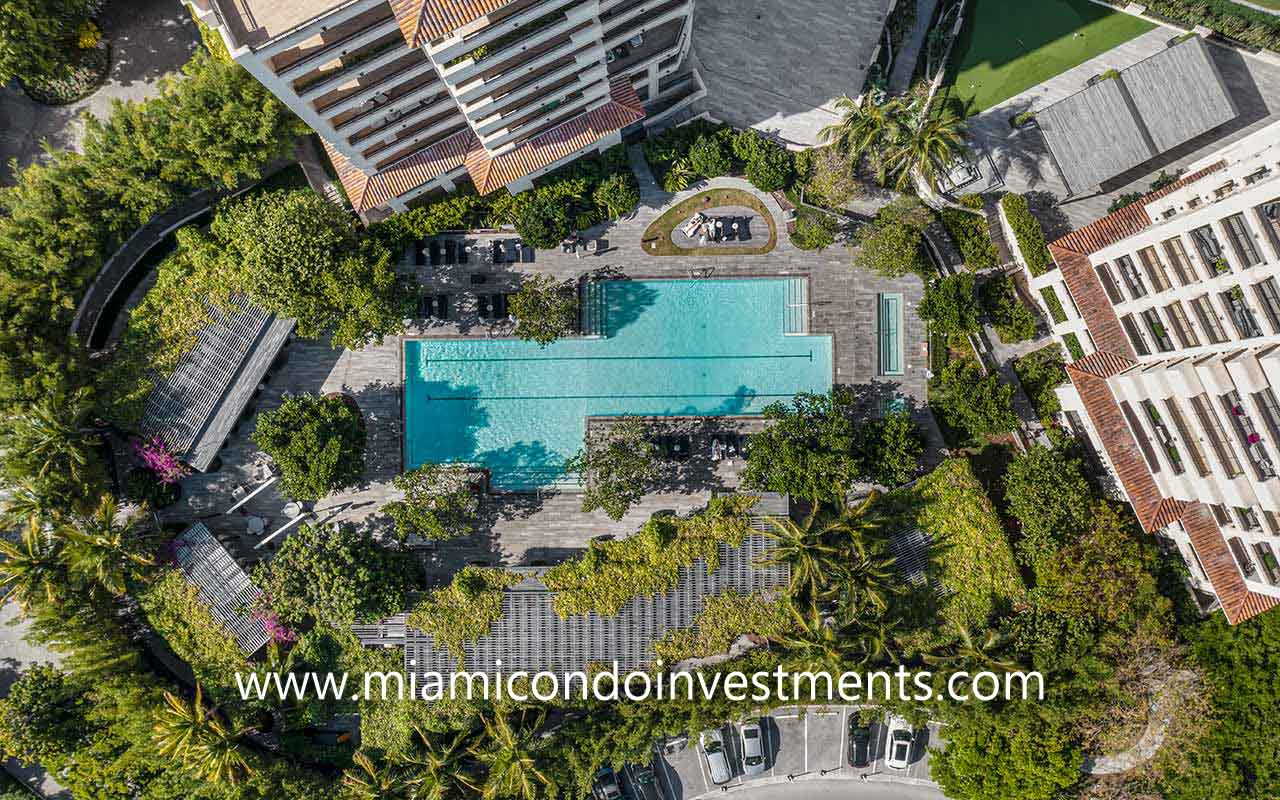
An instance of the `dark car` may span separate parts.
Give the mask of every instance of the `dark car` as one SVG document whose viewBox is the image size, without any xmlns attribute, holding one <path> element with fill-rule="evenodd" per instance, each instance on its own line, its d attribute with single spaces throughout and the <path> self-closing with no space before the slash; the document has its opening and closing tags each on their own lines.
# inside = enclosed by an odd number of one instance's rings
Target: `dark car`
<svg viewBox="0 0 1280 800">
<path fill-rule="evenodd" d="M 605 767 L 596 774 L 593 789 L 593 794 L 596 800 L 619 800 L 622 795 L 615 773 L 611 768 Z"/>
<path fill-rule="evenodd" d="M 662 800 L 663 794 L 653 770 L 648 766 L 634 766 L 629 770 L 631 794 L 632 800 Z"/>
<path fill-rule="evenodd" d="M 850 766 L 860 768 L 870 766 L 870 756 L 871 730 L 869 724 L 863 721 L 859 714 L 853 714 L 849 719 L 849 753 L 848 757 Z"/>
</svg>

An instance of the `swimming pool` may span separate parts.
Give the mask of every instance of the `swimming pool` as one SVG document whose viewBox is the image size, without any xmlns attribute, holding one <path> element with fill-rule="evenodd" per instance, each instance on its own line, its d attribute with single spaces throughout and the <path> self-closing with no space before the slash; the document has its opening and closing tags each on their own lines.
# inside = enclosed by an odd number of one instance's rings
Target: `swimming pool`
<svg viewBox="0 0 1280 800">
<path fill-rule="evenodd" d="M 512 339 L 413 339 L 404 341 L 406 469 L 426 463 L 468 462 L 489 467 L 495 488 L 517 490 L 549 486 L 563 479 L 563 463 L 582 448 L 586 417 L 627 414 L 716 416 L 758 414 L 766 405 L 801 392 L 827 392 L 833 384 L 831 336 L 784 333 L 798 328 L 797 319 L 807 316 L 797 297 L 797 279 L 759 279 L 615 281 L 601 283 L 604 337 L 565 339 L 542 348 L 535 343 Z"/>
</svg>

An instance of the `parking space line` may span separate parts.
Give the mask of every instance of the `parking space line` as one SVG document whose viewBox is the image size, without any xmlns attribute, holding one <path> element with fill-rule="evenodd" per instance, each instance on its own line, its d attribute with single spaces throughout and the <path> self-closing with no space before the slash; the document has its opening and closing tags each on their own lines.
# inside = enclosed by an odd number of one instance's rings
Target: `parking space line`
<svg viewBox="0 0 1280 800">
<path fill-rule="evenodd" d="M 667 797 L 673 800 L 679 800 L 676 794 L 670 773 L 674 771 L 664 756 L 659 752 L 655 756 L 663 768 L 660 773 L 666 778 Z"/>
<path fill-rule="evenodd" d="M 806 714 L 804 718 L 804 740 L 805 744 L 804 753 L 804 770 L 807 774 L 809 770 L 809 745 L 808 724 L 809 716 Z"/>
<path fill-rule="evenodd" d="M 774 750 L 772 744 L 769 740 L 769 730 L 773 728 L 776 722 L 772 722 L 767 725 L 762 725 L 762 731 L 765 744 L 765 750 L 766 754 L 772 753 L 772 757 L 770 760 L 770 777 L 776 776 L 776 763 L 779 752 Z"/>
<path fill-rule="evenodd" d="M 847 763 L 848 743 L 848 724 L 849 706 L 844 706 L 841 723 L 841 747 L 839 753 L 838 769 L 843 770 Z"/>
<path fill-rule="evenodd" d="M 712 784 L 709 779 L 709 775 L 707 768 L 705 753 L 702 749 L 701 737 L 700 736 L 696 746 L 695 753 L 699 767 L 699 771 L 704 781 L 704 791 L 709 792 Z"/>
</svg>

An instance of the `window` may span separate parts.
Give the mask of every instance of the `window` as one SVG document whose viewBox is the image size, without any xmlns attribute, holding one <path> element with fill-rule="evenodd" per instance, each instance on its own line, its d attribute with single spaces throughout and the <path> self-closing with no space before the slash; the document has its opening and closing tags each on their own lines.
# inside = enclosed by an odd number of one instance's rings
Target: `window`
<svg viewBox="0 0 1280 800">
<path fill-rule="evenodd" d="M 1276 472 L 1261 441 L 1261 437 L 1256 428 L 1252 419 L 1243 405 L 1240 396 L 1235 390 L 1219 398 L 1239 438 L 1243 449 L 1259 480 L 1266 480 L 1275 476 Z"/>
<path fill-rule="evenodd" d="M 1191 231 L 1191 237 L 1203 261 L 1209 269 L 1210 277 L 1219 274 L 1224 274 L 1230 271 L 1229 265 L 1225 258 L 1224 252 L 1215 234 L 1210 226 L 1206 225 Z"/>
<path fill-rule="evenodd" d="M 1262 331 L 1252 311 L 1246 304 L 1243 290 L 1237 285 L 1221 295 L 1224 305 L 1228 310 L 1234 326 L 1241 338 L 1249 338 L 1263 336 Z"/>
<path fill-rule="evenodd" d="M 1257 516 L 1251 508 L 1245 507 L 1235 507 L 1236 516 L 1239 521 L 1239 526 L 1245 530 L 1261 530 L 1261 524 Z"/>
<path fill-rule="evenodd" d="M 1158 349 L 1163 352 L 1170 352 L 1175 348 L 1168 334 L 1155 309 L 1148 309 L 1142 312 L 1142 318 L 1153 338 Z"/>
<path fill-rule="evenodd" d="M 1198 276 L 1181 240 L 1176 237 L 1163 242 L 1163 246 L 1166 256 L 1176 275 L 1181 285 L 1185 286 L 1197 280 Z"/>
<path fill-rule="evenodd" d="M 1157 440 L 1164 451 L 1175 474 L 1181 475 L 1186 471 L 1179 451 L 1172 436 L 1154 403 L 1148 399 L 1144 399 L 1140 403 L 1156 434 Z"/>
<path fill-rule="evenodd" d="M 1235 478 L 1242 474 L 1243 470 L 1239 462 L 1231 448 L 1225 433 L 1213 412 L 1208 401 L 1207 395 L 1202 394 L 1191 398 L 1192 405 L 1200 424 L 1228 478 Z"/>
<path fill-rule="evenodd" d="M 1267 318 L 1273 332 L 1280 335 L 1280 293 L 1273 278 L 1269 278 L 1253 286 L 1254 292 Z"/>
<path fill-rule="evenodd" d="M 1166 409 L 1177 430 L 1179 437 L 1182 441 L 1200 477 L 1207 477 L 1210 473 L 1207 463 L 1202 452 L 1199 447 L 1198 441 L 1193 435 L 1175 400 L 1166 398 L 1165 403 Z"/>
<path fill-rule="evenodd" d="M 1147 247 L 1139 252 L 1139 260 L 1143 263 L 1144 270 L 1156 292 L 1161 292 L 1170 289 L 1171 285 L 1164 267 L 1159 258 L 1154 247 Z"/>
<path fill-rule="evenodd" d="M 1112 304 L 1118 304 L 1124 302 L 1125 298 L 1120 291 L 1113 275 L 1108 265 L 1104 263 L 1096 266 L 1095 270 Z"/>
<path fill-rule="evenodd" d="M 1150 351 L 1143 338 L 1134 320 L 1132 315 L 1124 315 L 1120 320 L 1136 352 L 1141 355 L 1149 355 Z"/>
<path fill-rule="evenodd" d="M 1193 309 L 1209 341 L 1214 344 L 1219 344 L 1227 341 L 1227 335 L 1220 322 L 1208 296 L 1204 295 L 1196 298 L 1191 301 Z"/>
<path fill-rule="evenodd" d="M 1258 207 L 1257 212 L 1260 220 L 1263 222 L 1264 226 L 1270 228 L 1273 241 L 1280 248 L 1280 197 Z"/>
<path fill-rule="evenodd" d="M 1127 256 L 1121 256 L 1115 261 L 1131 297 L 1135 299 L 1141 298 L 1147 294 L 1147 290 L 1140 275 L 1139 275 L 1131 258 Z"/>
<path fill-rule="evenodd" d="M 1273 535 L 1280 535 L 1280 518 L 1274 513 L 1268 510 L 1262 509 L 1263 515 L 1268 531 Z"/>
<path fill-rule="evenodd" d="M 1175 302 L 1165 308 L 1166 313 L 1172 325 L 1174 333 L 1182 347 L 1186 348 L 1197 347 L 1200 343 L 1183 306 L 1180 302 Z"/>
<path fill-rule="evenodd" d="M 1234 524 L 1231 517 L 1225 506 L 1218 504 L 1209 504 L 1215 518 L 1220 525 L 1227 525 Z"/>
<path fill-rule="evenodd" d="M 1280 443 L 1280 407 L 1274 394 L 1270 388 L 1265 388 L 1261 391 L 1252 395 L 1259 409 L 1265 424 L 1274 442 Z"/>
<path fill-rule="evenodd" d="M 1145 460 L 1151 472 L 1157 474 L 1160 470 L 1160 464 L 1156 457 L 1146 430 L 1142 427 L 1130 404 L 1126 401 L 1120 400 L 1119 405 L 1143 454 Z"/>
<path fill-rule="evenodd" d="M 1241 264 L 1247 268 L 1262 263 L 1262 258 L 1256 246 L 1243 214 L 1239 213 L 1223 219 L 1223 225 L 1234 252 Z"/>
</svg>

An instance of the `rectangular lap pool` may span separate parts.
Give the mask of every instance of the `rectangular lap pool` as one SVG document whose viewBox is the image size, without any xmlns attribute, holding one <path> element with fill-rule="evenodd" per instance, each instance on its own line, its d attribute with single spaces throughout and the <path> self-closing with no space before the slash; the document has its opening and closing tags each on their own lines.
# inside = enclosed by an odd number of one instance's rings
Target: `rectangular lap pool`
<svg viewBox="0 0 1280 800">
<path fill-rule="evenodd" d="M 797 279 L 611 281 L 601 284 L 605 337 L 564 339 L 544 348 L 519 340 L 408 340 L 404 343 L 406 470 L 425 463 L 466 462 L 489 467 L 495 488 L 517 490 L 549 486 L 561 480 L 565 461 L 583 447 L 586 417 L 611 415 L 714 416 L 757 414 L 767 405 L 800 392 L 827 392 L 833 384 L 831 336 L 786 334 L 797 325 Z"/>
</svg>

